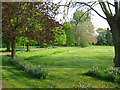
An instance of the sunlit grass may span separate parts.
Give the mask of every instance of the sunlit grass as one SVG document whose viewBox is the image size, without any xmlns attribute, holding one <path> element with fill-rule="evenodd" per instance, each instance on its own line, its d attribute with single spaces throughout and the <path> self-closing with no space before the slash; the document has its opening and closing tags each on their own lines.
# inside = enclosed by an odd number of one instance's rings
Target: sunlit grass
<svg viewBox="0 0 120 90">
<path fill-rule="evenodd" d="M 80 87 L 81 85 L 82 84 L 87 87 L 87 85 L 91 86 L 93 88 L 110 88 L 119 87 L 119 84 L 117 83 L 110 82 L 93 77 L 88 76 L 84 75 L 88 70 L 94 66 L 106 67 L 110 67 L 113 66 L 114 48 L 111 46 L 93 46 L 85 48 L 77 47 L 59 47 L 55 48 L 43 49 L 27 52 L 18 53 L 17 56 L 17 58 L 21 59 L 20 58 L 25 60 L 25 61 L 33 63 L 35 65 L 40 65 L 45 66 L 48 72 L 48 77 L 45 79 L 37 79 L 27 73 L 23 71 L 18 70 L 13 66 L 12 66 L 8 63 L 7 62 L 10 57 L 4 56 L 3 59 L 3 70 L 2 68 L 3 76 L 3 80 L 8 83 L 11 88 L 67 88 Z"/>
</svg>

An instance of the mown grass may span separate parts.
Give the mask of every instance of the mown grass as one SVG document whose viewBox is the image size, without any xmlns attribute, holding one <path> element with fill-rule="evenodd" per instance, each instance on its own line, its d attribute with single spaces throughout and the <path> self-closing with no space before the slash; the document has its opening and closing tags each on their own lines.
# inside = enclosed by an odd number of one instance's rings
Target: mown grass
<svg viewBox="0 0 120 90">
<path fill-rule="evenodd" d="M 18 70 L 13 66 L 12 66 L 8 63 L 8 59 L 11 58 L 7 56 L 3 56 L 2 62 L 3 61 L 2 71 L 3 77 L 3 81 L 7 82 L 8 86 L 11 88 L 71 88 L 78 87 L 82 88 L 83 86 L 86 87 L 89 85 L 89 87 L 96 88 L 111 88 L 120 87 L 118 83 L 111 82 L 104 80 L 102 80 L 98 78 L 92 77 L 85 75 L 86 71 L 87 73 L 89 69 L 96 66 L 105 67 L 105 68 L 113 66 L 114 48 L 111 46 L 92 46 L 90 47 L 83 48 L 79 47 L 61 47 L 45 49 L 36 50 L 28 52 L 22 52 L 17 54 L 17 58 L 22 59 L 26 60 L 25 61 L 33 63 L 35 65 L 41 65 L 45 67 L 47 69 L 48 73 L 48 77 L 45 79 L 37 79 L 35 78 L 31 75 L 30 74 L 23 71 Z"/>
<path fill-rule="evenodd" d="M 27 47 L 26 45 L 24 49 L 24 46 L 16 46 L 16 51 L 25 50 L 27 49 Z M 39 46 L 29 46 L 30 50 L 31 49 L 41 48 Z M 5 50 L 7 50 L 7 48 L 0 48 L 0 52 L 5 52 L 9 52 Z M 12 49 L 11 47 L 10 50 Z"/>
</svg>

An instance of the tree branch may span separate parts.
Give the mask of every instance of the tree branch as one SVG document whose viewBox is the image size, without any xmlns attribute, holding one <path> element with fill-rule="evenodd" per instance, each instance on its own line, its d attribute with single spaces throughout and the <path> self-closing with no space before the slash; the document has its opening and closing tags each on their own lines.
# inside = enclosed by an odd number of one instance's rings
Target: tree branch
<svg viewBox="0 0 120 90">
<path fill-rule="evenodd" d="M 106 16 L 110 15 L 110 13 L 107 8 L 104 1 L 102 0 L 98 0 L 100 4 L 104 11 L 104 13 Z"/>
<path fill-rule="evenodd" d="M 104 19 L 108 19 L 106 18 L 99 13 L 90 5 L 86 3 L 82 2 L 76 2 L 76 5 L 78 3 L 79 4 L 83 4 L 89 7 L 101 17 Z"/>
<path fill-rule="evenodd" d="M 109 0 L 107 0 L 107 4 L 110 12 L 111 14 L 112 15 L 113 15 L 109 4 L 108 1 Z"/>
<path fill-rule="evenodd" d="M 115 11 L 117 15 L 119 11 L 118 0 L 114 0 L 115 7 Z"/>
<path fill-rule="evenodd" d="M 119 1 L 119 13 L 120 11 L 120 0 Z"/>
</svg>

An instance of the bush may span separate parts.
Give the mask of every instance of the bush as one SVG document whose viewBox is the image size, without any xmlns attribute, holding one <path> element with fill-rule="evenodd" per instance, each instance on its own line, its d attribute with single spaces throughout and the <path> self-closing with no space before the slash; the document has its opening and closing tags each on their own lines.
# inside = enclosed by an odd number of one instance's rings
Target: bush
<svg viewBox="0 0 120 90">
<path fill-rule="evenodd" d="M 99 78 L 107 80 L 114 82 L 120 83 L 120 68 L 114 67 L 106 68 L 102 68 L 94 67 L 85 74 L 90 76 Z"/>
<path fill-rule="evenodd" d="M 40 66 L 39 65 L 37 66 L 33 65 L 30 63 L 28 63 L 22 60 L 16 60 L 10 59 L 10 63 L 15 66 L 18 67 L 16 68 L 24 71 L 25 71 L 29 73 L 37 78 L 41 79 L 39 78 L 41 78 L 45 79 L 48 74 L 46 70 Z"/>
</svg>

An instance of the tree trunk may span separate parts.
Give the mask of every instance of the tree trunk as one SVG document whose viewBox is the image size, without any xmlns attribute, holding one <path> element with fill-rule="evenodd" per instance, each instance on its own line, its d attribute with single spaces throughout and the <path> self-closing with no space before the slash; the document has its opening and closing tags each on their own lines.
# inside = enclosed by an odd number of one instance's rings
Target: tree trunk
<svg viewBox="0 0 120 90">
<path fill-rule="evenodd" d="M 54 44 L 52 44 L 52 48 L 55 48 Z"/>
<path fill-rule="evenodd" d="M 29 41 L 27 44 L 27 51 L 30 51 L 29 46 Z"/>
<path fill-rule="evenodd" d="M 17 39 L 13 38 L 12 43 L 12 48 L 11 57 L 12 59 L 16 59 L 15 52 L 16 54 L 16 40 Z"/>
<path fill-rule="evenodd" d="M 114 44 L 115 55 L 114 60 L 114 66 L 116 67 L 120 67 L 120 25 L 119 27 L 120 23 L 118 23 L 119 21 L 118 22 L 114 21 L 113 21 L 110 23 L 109 24 L 111 28 L 112 35 Z M 118 20 L 119 20 L 119 19 L 118 18 Z"/>
<path fill-rule="evenodd" d="M 7 50 L 5 51 L 10 51 L 10 41 L 8 39 L 6 43 L 7 45 Z"/>
<path fill-rule="evenodd" d="M 24 50 L 25 48 L 25 43 L 24 45 Z"/>
</svg>

